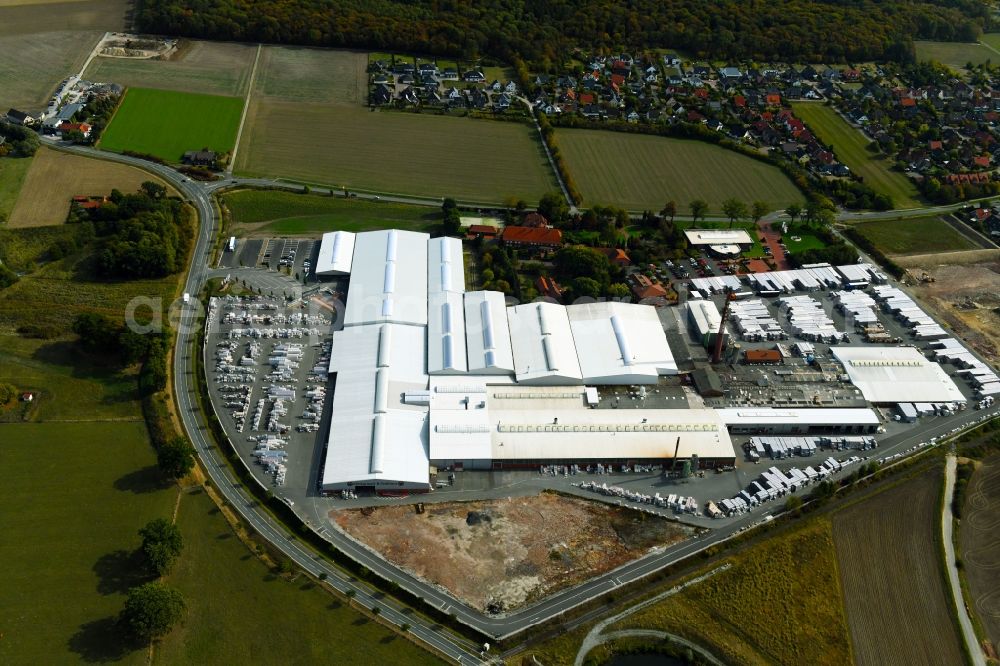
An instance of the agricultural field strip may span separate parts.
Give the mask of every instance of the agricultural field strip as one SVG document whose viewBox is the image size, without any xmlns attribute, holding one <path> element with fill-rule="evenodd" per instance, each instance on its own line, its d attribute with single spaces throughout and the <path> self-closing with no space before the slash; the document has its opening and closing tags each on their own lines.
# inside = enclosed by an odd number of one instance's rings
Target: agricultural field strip
<svg viewBox="0 0 1000 666">
<path fill-rule="evenodd" d="M 970 597 L 967 601 L 973 607 L 986 634 L 995 647 L 1000 645 L 1000 592 L 996 589 L 995 578 L 1000 558 L 1000 540 L 996 537 L 1000 529 L 1000 454 L 995 454 L 980 463 L 969 482 L 960 530 L 960 548 Z"/>
<path fill-rule="evenodd" d="M 241 140 L 250 106 L 250 101 L 253 94 L 254 84 L 256 76 L 262 48 L 259 43 L 251 72 L 238 129 L 227 169 L 228 174 L 232 174 L 233 165 L 236 161 Z"/>
</svg>

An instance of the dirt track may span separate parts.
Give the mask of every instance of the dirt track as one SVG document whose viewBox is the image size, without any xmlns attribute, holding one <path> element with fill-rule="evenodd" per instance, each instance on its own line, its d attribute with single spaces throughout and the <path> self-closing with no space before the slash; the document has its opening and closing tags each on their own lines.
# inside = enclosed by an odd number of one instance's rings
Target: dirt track
<svg viewBox="0 0 1000 666">
<path fill-rule="evenodd" d="M 693 533 L 691 528 L 625 508 L 547 493 L 536 496 L 472 502 L 427 504 L 425 513 L 417 514 L 414 505 L 377 507 L 366 516 L 364 510 L 331 511 L 331 517 L 348 533 L 379 552 L 389 560 L 442 587 L 478 609 L 513 609 L 560 588 L 576 584 L 645 554 L 651 547 L 678 542 Z"/>
</svg>

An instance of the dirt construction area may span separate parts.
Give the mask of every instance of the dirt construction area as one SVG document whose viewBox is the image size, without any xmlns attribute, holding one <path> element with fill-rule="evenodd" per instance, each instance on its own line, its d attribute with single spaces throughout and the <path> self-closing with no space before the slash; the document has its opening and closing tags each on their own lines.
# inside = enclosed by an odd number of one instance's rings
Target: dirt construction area
<svg viewBox="0 0 1000 666">
<path fill-rule="evenodd" d="M 993 261 L 984 263 L 928 266 L 909 269 L 911 274 L 918 276 L 925 272 L 935 282 L 924 282 L 914 288 L 914 293 L 940 316 L 954 332 L 956 336 L 965 340 L 995 366 L 1000 360 L 1000 268 L 1000 262 Z"/>
<path fill-rule="evenodd" d="M 651 548 L 675 543 L 692 535 L 695 529 L 630 509 L 544 492 L 537 496 L 468 502 L 455 502 L 424 505 L 424 513 L 418 513 L 418 505 L 393 506 L 331 511 L 331 518 L 346 532 L 383 555 L 386 559 L 447 590 L 451 595 L 483 611 L 496 612 L 513 609 L 617 567 L 648 552 Z"/>
<path fill-rule="evenodd" d="M 1000 574 L 1000 455 L 995 455 L 981 463 L 971 478 L 967 491 L 964 517 L 960 529 L 960 539 L 961 555 L 969 587 L 970 602 L 995 650 L 1000 644 L 1000 590 L 996 584 Z"/>
</svg>

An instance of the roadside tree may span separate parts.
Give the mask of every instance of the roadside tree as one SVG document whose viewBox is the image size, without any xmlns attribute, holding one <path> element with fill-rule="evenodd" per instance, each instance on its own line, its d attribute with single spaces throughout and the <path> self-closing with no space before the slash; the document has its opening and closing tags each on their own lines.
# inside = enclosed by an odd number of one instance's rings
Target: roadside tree
<svg viewBox="0 0 1000 666">
<path fill-rule="evenodd" d="M 704 219 L 709 207 L 707 202 L 697 198 L 689 203 L 689 207 L 693 219 L 696 223 L 700 217 L 704 221 Z"/>
<path fill-rule="evenodd" d="M 135 639 L 147 643 L 164 636 L 182 617 L 186 607 L 183 597 L 180 592 L 160 582 L 152 582 L 130 589 L 124 607 L 119 617 L 120 625 Z"/>
</svg>

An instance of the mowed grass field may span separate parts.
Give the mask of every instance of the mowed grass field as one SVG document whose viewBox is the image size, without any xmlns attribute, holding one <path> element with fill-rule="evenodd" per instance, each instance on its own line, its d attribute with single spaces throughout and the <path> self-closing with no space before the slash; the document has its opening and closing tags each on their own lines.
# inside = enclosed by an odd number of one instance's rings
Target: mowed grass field
<svg viewBox="0 0 1000 666">
<path fill-rule="evenodd" d="M 64 223 L 69 211 L 72 195 L 108 195 L 114 187 L 123 192 L 132 192 L 138 189 L 142 182 L 151 181 L 167 186 L 169 194 L 177 194 L 164 181 L 140 169 L 112 162 L 63 153 L 42 147 L 34 157 L 7 225 L 12 228 L 45 226 Z"/>
<path fill-rule="evenodd" d="M 255 46 L 229 43 L 181 40 L 178 50 L 168 59 L 156 59 L 142 60 L 99 56 L 93 59 L 85 73 L 85 78 L 95 81 L 114 82 L 127 86 L 152 88 L 228 96 L 244 96 L 247 92 L 256 50 Z"/>
<path fill-rule="evenodd" d="M 242 190 L 225 194 L 223 200 L 241 234 L 280 235 L 313 235 L 335 230 L 360 231 L 389 228 L 396 228 L 426 231 L 440 222 L 441 212 L 434 208 L 384 202 L 375 202 L 344 198 L 271 191 Z"/>
<path fill-rule="evenodd" d="M 11 158 L 0 158 L 0 223 L 9 222 L 11 213 L 14 208 L 34 158 Z"/>
<path fill-rule="evenodd" d="M 816 519 L 790 533 L 775 537 L 729 559 L 733 567 L 643 610 L 608 628 L 607 632 L 623 629 L 653 629 L 677 634 L 705 647 L 727 663 L 754 664 L 802 664 L 838 666 L 851 663 L 851 652 L 830 522 L 825 519 Z M 574 655 L 571 651 L 561 663 L 572 664 Z"/>
<path fill-rule="evenodd" d="M 309 102 L 325 102 L 349 104 L 365 104 L 367 97 L 367 55 L 361 52 L 295 47 L 268 46 L 263 48 L 258 68 L 254 94 L 282 99 Z"/>
<path fill-rule="evenodd" d="M 704 142 L 587 129 L 557 129 L 556 139 L 568 167 L 587 205 L 599 204 L 620 206 L 632 210 L 660 210 L 667 201 L 674 200 L 682 211 L 693 199 L 703 199 L 710 204 L 710 214 L 720 215 L 722 201 L 733 196 L 748 203 L 757 200 L 767 201 L 775 210 L 803 200 L 803 196 L 786 176 L 777 168 L 754 159 Z"/>
<path fill-rule="evenodd" d="M 153 664 L 281 663 L 286 664 L 350 664 L 363 659 L 373 664 L 408 666 L 441 663 L 434 656 L 378 624 L 367 619 L 302 576 L 292 581 L 276 576 L 236 538 L 227 522 L 206 494 L 197 487 L 184 495 L 176 518 L 185 542 L 183 554 L 167 580 L 184 594 L 189 608 L 183 624 L 156 647 Z"/>
<path fill-rule="evenodd" d="M 533 128 L 523 124 L 392 112 L 371 112 L 362 106 L 288 102 L 254 97 L 237 160 L 236 173 L 247 176 L 274 177 L 352 189 L 429 197 L 451 197 L 470 202 L 497 203 L 512 195 L 534 203 L 544 194 L 558 188 Z"/>
<path fill-rule="evenodd" d="M 31 112 L 36 112 L 44 108 L 59 82 L 69 75 L 78 73 L 102 33 L 86 30 L 52 32 L 53 28 L 40 19 L 38 25 L 47 32 L 10 32 L 3 16 L 11 9 L 0 6 L 0 99 L 5 113 L 9 106 Z M 33 12 L 51 14 L 60 10 L 61 5 L 46 4 L 26 7 Z M 85 2 L 66 4 L 87 6 Z"/>
<path fill-rule="evenodd" d="M 861 131 L 850 126 L 834 109 L 823 104 L 803 102 L 791 104 L 796 116 L 803 120 L 819 139 L 826 144 L 833 144 L 835 155 L 877 192 L 890 196 L 897 208 L 912 208 L 920 205 L 917 199 L 918 193 L 915 186 L 904 174 L 890 170 L 890 163 L 884 159 L 876 159 L 870 152 L 867 147 L 870 142 Z"/>
<path fill-rule="evenodd" d="M 144 581 L 131 554 L 140 544 L 137 530 L 151 519 L 170 516 L 177 491 L 159 483 L 155 455 L 147 439 L 145 424 L 139 420 L 130 423 L 33 423 L 0 425 L 0 439 L 5 468 L 11 471 L 0 488 L 0 500 L 4 507 L 4 538 L 0 540 L 0 566 L 4 571 L 4 592 L 0 596 L 0 615 L 3 619 L 0 661 L 7 664 L 64 663 L 118 660 L 128 664 L 144 664 L 146 651 L 122 652 L 113 638 L 113 621 L 122 606 L 129 585 Z M 62 399 L 72 401 L 77 397 L 69 394 Z M 88 418 L 99 418 L 97 411 Z"/>
<path fill-rule="evenodd" d="M 944 472 L 937 468 L 888 490 L 869 501 L 858 503 L 836 514 L 833 524 L 841 577 L 856 662 L 860 666 L 871 664 L 959 664 L 965 662 L 954 617 L 951 595 L 943 580 L 939 501 Z"/>
<path fill-rule="evenodd" d="M 994 455 L 981 462 L 969 481 L 959 534 L 960 555 L 971 598 L 967 599 L 990 641 L 996 646 L 1000 646 L 1000 595 L 997 588 L 997 572 L 1000 567 L 1000 540 L 997 536 L 1000 525 L 1000 455 Z"/>
<path fill-rule="evenodd" d="M 868 239 L 885 254 L 894 255 L 920 254 L 979 249 L 976 245 L 960 234 L 947 223 L 938 216 L 932 217 L 864 222 L 853 226 L 856 230 Z"/>
<path fill-rule="evenodd" d="M 95 32 L 98 36 L 106 31 L 120 31 L 126 27 L 126 15 L 131 3 L 127 0 L 72 0 L 68 1 L 52 0 L 0 0 L 0 35 L 25 35 L 58 31 L 84 31 Z M 58 48 L 58 44 L 51 42 L 51 46 Z"/>
<path fill-rule="evenodd" d="M 112 121 L 105 131 L 99 145 L 101 149 L 119 152 L 127 150 L 151 154 L 171 162 L 179 162 L 184 152 L 206 148 L 220 152 L 227 152 L 233 149 L 243 109 L 243 100 L 237 98 L 130 87 L 126 93 Z"/>
<path fill-rule="evenodd" d="M 996 63 L 1000 62 L 1000 55 L 982 44 L 976 42 L 970 43 L 954 42 L 914 41 L 918 61 L 933 60 L 956 70 L 963 70 L 970 61 L 974 65 L 978 65 L 990 60 Z"/>
</svg>

